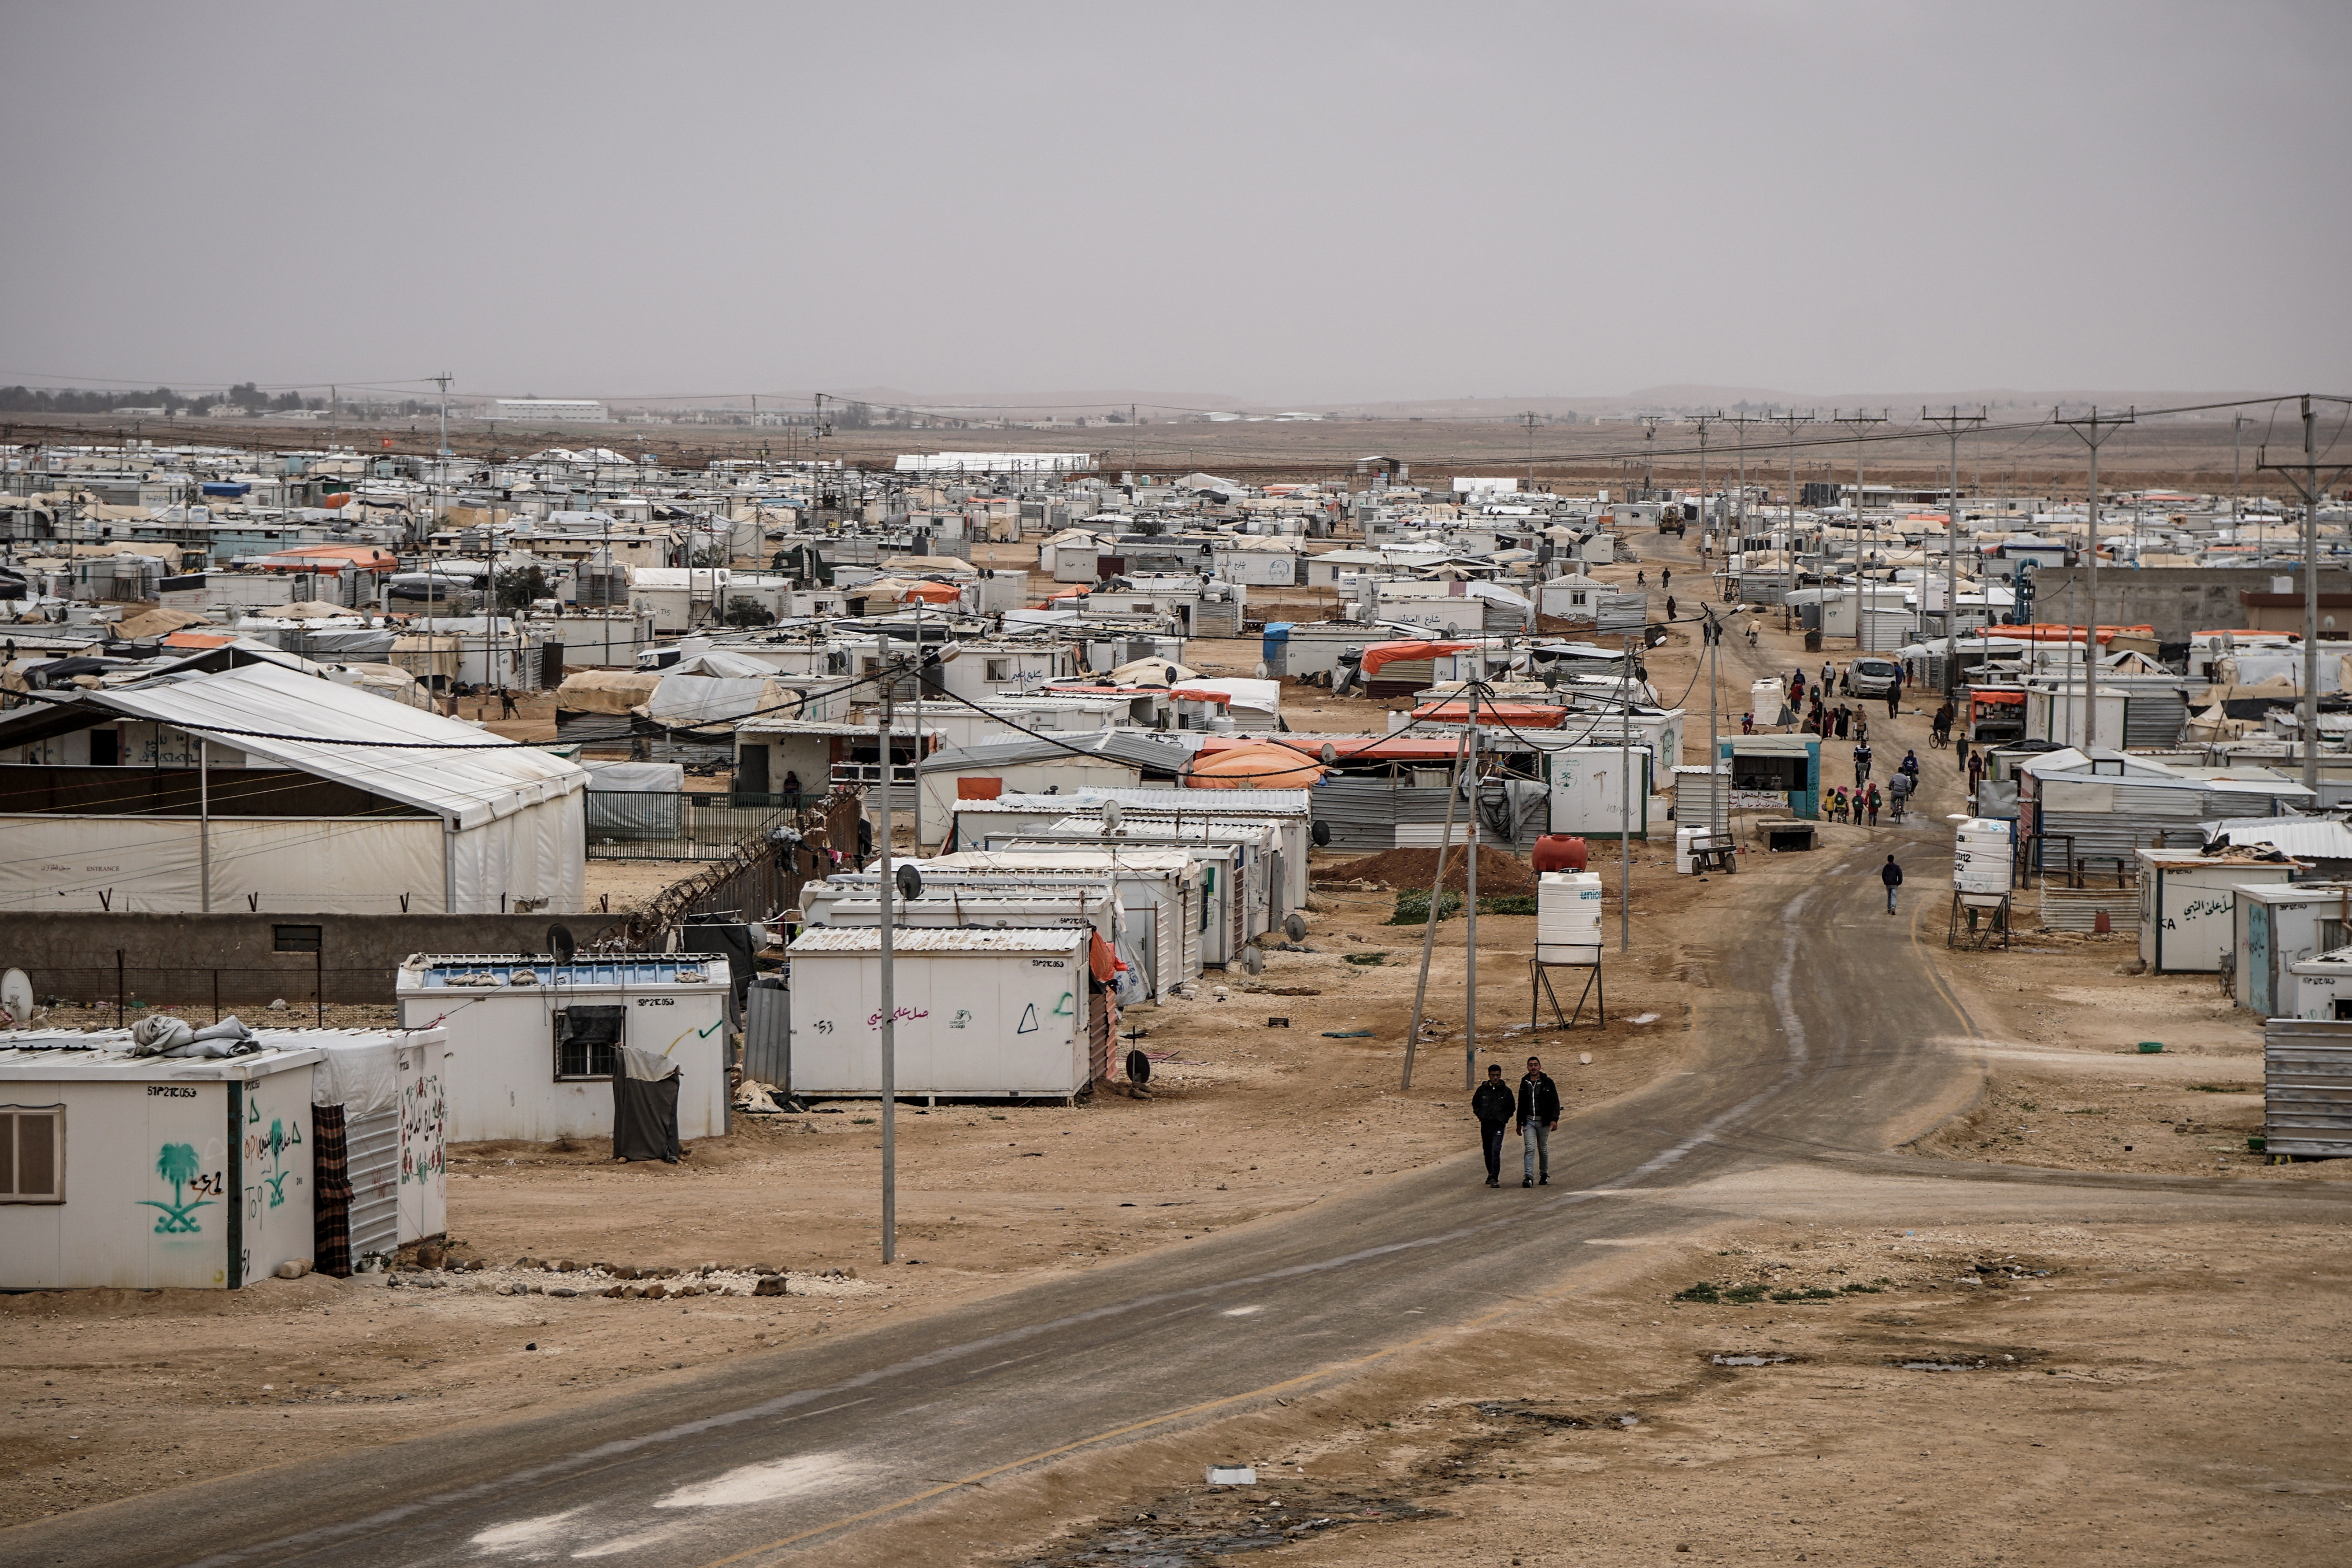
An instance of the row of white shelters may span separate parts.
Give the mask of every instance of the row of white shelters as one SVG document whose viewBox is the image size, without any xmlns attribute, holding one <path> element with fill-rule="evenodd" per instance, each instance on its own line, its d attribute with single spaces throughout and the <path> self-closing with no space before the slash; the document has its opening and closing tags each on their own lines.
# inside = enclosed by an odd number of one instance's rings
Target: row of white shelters
<svg viewBox="0 0 2352 1568">
<path fill-rule="evenodd" d="M 0 716 L 0 790 L 14 809 L 1 814 L 0 909 L 186 913 L 244 909 L 323 913 L 494 913 L 524 907 L 570 913 L 584 908 L 585 769 L 544 751 L 504 740 L 475 726 L 272 663 L 168 676 L 135 685 L 80 691 Z"/>
</svg>

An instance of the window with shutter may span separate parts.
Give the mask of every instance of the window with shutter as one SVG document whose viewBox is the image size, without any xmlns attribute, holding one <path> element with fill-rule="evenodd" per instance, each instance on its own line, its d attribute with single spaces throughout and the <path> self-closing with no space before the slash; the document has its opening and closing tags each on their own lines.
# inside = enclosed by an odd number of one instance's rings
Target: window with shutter
<svg viewBox="0 0 2352 1568">
<path fill-rule="evenodd" d="M 63 1202 L 64 1106 L 46 1107 L 0 1106 L 0 1203 L 56 1204 Z"/>
</svg>

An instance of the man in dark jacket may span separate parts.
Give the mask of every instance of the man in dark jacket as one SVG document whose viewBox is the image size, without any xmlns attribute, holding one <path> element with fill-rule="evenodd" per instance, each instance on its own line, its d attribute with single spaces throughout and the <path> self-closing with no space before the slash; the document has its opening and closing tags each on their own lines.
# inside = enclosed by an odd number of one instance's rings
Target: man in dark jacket
<svg viewBox="0 0 2352 1568">
<path fill-rule="evenodd" d="M 1504 1079 L 1500 1065 L 1489 1065 L 1487 1079 L 1475 1090 L 1471 1104 L 1480 1127 L 1488 1188 L 1498 1187 L 1504 1135 L 1515 1114 L 1517 1100 Z"/>
<path fill-rule="evenodd" d="M 1523 1187 L 1548 1184 L 1549 1171 L 1548 1133 L 1558 1126 L 1561 1106 L 1556 1085 L 1541 1069 L 1539 1058 L 1531 1056 L 1527 1061 L 1527 1071 L 1518 1087 L 1516 1109 L 1518 1129 L 1523 1140 Z"/>
<path fill-rule="evenodd" d="M 1904 880 L 1904 874 L 1894 855 L 1889 854 L 1880 874 L 1885 891 L 1887 914 L 1894 915 L 1896 911 L 1896 890 Z"/>
</svg>

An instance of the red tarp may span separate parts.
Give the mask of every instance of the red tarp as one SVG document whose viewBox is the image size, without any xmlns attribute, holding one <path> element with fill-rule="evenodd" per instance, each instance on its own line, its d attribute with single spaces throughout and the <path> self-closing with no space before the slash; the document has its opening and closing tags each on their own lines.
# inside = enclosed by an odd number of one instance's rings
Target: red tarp
<svg viewBox="0 0 2352 1568">
<path fill-rule="evenodd" d="M 1398 660 L 1430 658 L 1467 649 L 1481 645 L 1468 641 L 1447 642 L 1405 641 L 1369 646 L 1363 652 L 1360 668 L 1364 677 L 1370 679 L 1382 665 Z"/>
</svg>

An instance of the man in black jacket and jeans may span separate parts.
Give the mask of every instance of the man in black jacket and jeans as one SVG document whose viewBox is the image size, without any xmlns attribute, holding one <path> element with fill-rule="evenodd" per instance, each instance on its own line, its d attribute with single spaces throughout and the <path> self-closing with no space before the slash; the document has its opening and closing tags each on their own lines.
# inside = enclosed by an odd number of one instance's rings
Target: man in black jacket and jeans
<svg viewBox="0 0 2352 1568">
<path fill-rule="evenodd" d="M 1549 1184 L 1548 1132 L 1557 1128 L 1561 1108 L 1556 1084 L 1542 1072 L 1539 1058 L 1531 1056 L 1527 1062 L 1527 1071 L 1518 1087 L 1516 1109 L 1518 1129 L 1523 1140 L 1523 1187 Z"/>
<path fill-rule="evenodd" d="M 1489 1065 L 1487 1079 L 1476 1089 L 1470 1104 L 1480 1125 L 1483 1152 L 1486 1170 L 1486 1186 L 1498 1188 L 1503 1142 L 1506 1130 L 1513 1119 L 1517 1103 L 1498 1065 Z"/>
</svg>

